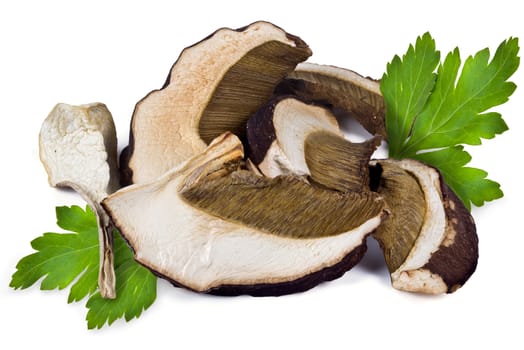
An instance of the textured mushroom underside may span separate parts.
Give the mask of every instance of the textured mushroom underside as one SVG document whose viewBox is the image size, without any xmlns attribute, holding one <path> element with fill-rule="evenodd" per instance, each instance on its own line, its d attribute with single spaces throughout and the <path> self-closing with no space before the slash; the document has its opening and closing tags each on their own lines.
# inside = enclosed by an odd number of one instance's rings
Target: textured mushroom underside
<svg viewBox="0 0 524 350">
<path fill-rule="evenodd" d="M 338 277 L 357 262 L 365 250 L 365 238 L 381 223 L 383 205 L 378 196 L 369 198 L 351 197 L 358 206 L 367 202 L 367 216 L 353 214 L 355 222 L 340 220 L 356 209 L 338 193 L 317 189 L 299 180 L 261 178 L 248 172 L 235 170 L 233 165 L 243 157 L 238 137 L 227 135 L 221 139 L 211 143 L 204 154 L 190 159 L 152 183 L 125 188 L 106 199 L 103 203 L 122 234 L 134 250 L 136 259 L 163 277 L 195 291 L 222 294 L 280 295 L 309 289 L 320 282 Z M 289 202 L 276 200 L 254 207 L 243 201 L 254 193 L 276 194 L 287 185 L 294 194 L 293 202 L 304 208 L 295 208 L 294 218 L 285 212 Z M 240 196 L 233 198 L 215 197 L 210 202 L 220 201 L 245 213 L 237 216 L 212 207 L 198 200 L 228 186 Z M 339 227 L 329 227 L 327 236 L 315 222 L 330 212 L 335 210 Z M 300 211 L 313 202 L 317 202 L 316 213 Z M 284 230 L 290 217 L 297 232 Z M 274 218 L 279 209 L 284 213 L 276 216 L 278 222 L 267 223 L 267 217 Z M 328 206 L 336 204 L 342 207 L 334 210 Z M 209 183 L 209 187 L 202 189 L 202 183 Z M 308 227 L 316 225 L 317 229 L 308 231 Z M 257 219 L 248 219 L 251 212 Z M 310 197 L 309 203 L 303 200 Z"/>
<path fill-rule="evenodd" d="M 417 179 L 414 175 L 393 162 L 381 162 L 373 168 L 372 172 L 379 172 L 380 178 L 378 186 L 379 193 L 386 199 L 390 213 L 386 222 L 381 225 L 372 235 L 379 243 L 382 248 L 387 267 L 391 273 L 398 269 L 406 259 L 414 244 L 421 230 L 426 210 L 426 202 L 423 191 Z"/>
<path fill-rule="evenodd" d="M 385 128 L 385 105 L 383 97 L 380 91 L 380 82 L 376 80 L 362 76 L 354 71 L 333 66 L 316 64 L 305 62 L 297 65 L 296 69 L 287 76 L 276 89 L 276 94 L 293 94 L 306 100 L 322 103 L 335 109 L 339 109 L 349 113 L 369 132 L 373 135 L 379 135 L 385 139 L 387 136 Z"/>
<path fill-rule="evenodd" d="M 75 106 L 64 104 L 57 104 L 42 125 L 39 141 L 41 160 L 47 172 L 50 185 L 56 187 L 70 187 L 80 194 L 89 204 L 96 214 L 99 236 L 100 252 L 99 287 L 102 297 L 116 298 L 113 260 L 112 227 L 109 217 L 99 203 L 108 195 L 119 188 L 117 161 L 117 143 L 115 126 L 111 114 L 105 105 L 98 103 L 85 105 Z"/>
<path fill-rule="evenodd" d="M 258 109 L 271 95 L 275 87 L 281 79 L 295 68 L 296 64 L 304 60 L 311 55 L 310 48 L 299 38 L 288 34 L 281 29 L 267 22 L 258 22 L 235 31 L 224 27 L 202 41 L 184 50 L 172 68 L 165 86 L 161 90 L 153 91 L 136 105 L 131 124 L 130 142 L 121 159 L 124 181 L 130 183 L 143 183 L 153 180 L 182 161 L 202 151 L 211 140 L 226 131 L 230 131 L 242 137 L 248 117 Z"/>
<path fill-rule="evenodd" d="M 377 163 L 386 166 L 398 167 L 416 178 L 422 191 L 426 205 L 420 231 L 415 235 L 411 232 L 402 231 L 401 225 L 397 225 L 399 232 L 392 231 L 388 233 L 405 240 L 412 240 L 411 244 L 406 242 L 411 248 L 405 259 L 396 269 L 392 268 L 391 277 L 393 287 L 401 290 L 434 294 L 453 292 L 463 285 L 475 270 L 478 257 L 478 240 L 473 219 L 463 204 L 444 182 L 439 172 L 435 169 L 417 161 L 411 160 L 381 160 Z M 387 220 L 377 231 L 381 245 L 387 252 L 390 247 L 384 237 L 380 238 L 384 233 L 380 231 L 389 224 Z M 396 226 L 399 213 L 394 206 L 390 206 L 391 213 L 389 218 Z M 388 204 L 387 193 L 383 193 Z"/>
</svg>

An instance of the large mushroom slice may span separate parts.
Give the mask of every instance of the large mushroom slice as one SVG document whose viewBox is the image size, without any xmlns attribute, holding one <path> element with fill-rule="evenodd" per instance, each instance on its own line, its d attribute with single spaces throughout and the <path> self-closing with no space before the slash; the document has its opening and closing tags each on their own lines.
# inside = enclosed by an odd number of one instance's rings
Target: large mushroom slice
<svg viewBox="0 0 524 350">
<path fill-rule="evenodd" d="M 89 204 L 96 214 L 99 234 L 100 250 L 99 288 L 102 296 L 108 298 L 115 298 L 115 280 L 113 262 L 113 244 L 112 227 L 109 217 L 99 203 L 109 194 L 117 190 L 119 186 L 117 162 L 117 143 L 115 127 L 111 114 L 104 104 L 98 103 L 76 106 L 61 103 L 55 106 L 43 123 L 41 129 L 39 137 L 40 158 L 47 172 L 50 185 L 54 187 L 70 187 L 79 193 Z"/>
<path fill-rule="evenodd" d="M 149 94 L 137 104 L 132 118 L 129 145 L 121 157 L 124 181 L 128 183 L 141 183 L 153 180 L 182 161 L 204 150 L 207 143 L 224 132 L 230 131 L 242 137 L 245 133 L 245 124 L 249 116 L 268 100 L 279 81 L 295 68 L 296 64 L 308 58 L 311 54 L 309 47 L 300 39 L 267 22 L 257 22 L 237 30 L 224 28 L 217 31 L 202 41 L 185 49 L 171 69 L 169 76 L 164 87 Z"/>
<path fill-rule="evenodd" d="M 326 187 L 341 191 L 356 191 L 369 190 L 369 159 L 381 140 L 378 136 L 361 143 L 355 143 L 345 139 L 331 110 L 319 105 L 308 103 L 298 98 L 291 96 L 280 96 L 273 99 L 260 109 L 248 120 L 247 133 L 249 148 L 248 156 L 255 166 L 265 175 L 271 177 L 289 173 L 308 176 L 311 180 Z"/>
<path fill-rule="evenodd" d="M 415 160 L 375 160 L 375 171 L 381 172 L 377 190 L 384 198 L 390 211 L 388 218 L 376 231 L 373 236 L 378 240 L 384 252 L 386 263 L 390 271 L 393 287 L 405 291 L 435 294 L 454 292 L 464 284 L 475 270 L 478 258 L 478 240 L 474 220 L 463 204 L 444 182 L 438 170 Z"/>
<path fill-rule="evenodd" d="M 373 135 L 379 135 L 386 139 L 385 120 L 385 103 L 380 90 L 380 82 L 347 69 L 326 65 L 322 65 L 306 62 L 298 65 L 276 89 L 276 94 L 293 94 L 304 99 L 326 104 L 335 109 L 341 110 L 350 114 L 369 132 Z"/>
<path fill-rule="evenodd" d="M 307 290 L 321 282 L 337 278 L 359 261 L 366 249 L 365 238 L 380 224 L 383 213 L 383 203 L 377 194 L 341 193 L 312 187 L 297 177 L 286 176 L 273 179 L 258 176 L 239 167 L 243 154 L 242 144 L 236 136 L 227 133 L 214 140 L 205 151 L 189 159 L 151 183 L 133 185 L 122 189 L 102 201 L 112 219 L 134 251 L 136 260 L 177 285 L 186 287 L 194 291 L 228 295 L 246 294 L 257 295 L 278 295 Z"/>
</svg>

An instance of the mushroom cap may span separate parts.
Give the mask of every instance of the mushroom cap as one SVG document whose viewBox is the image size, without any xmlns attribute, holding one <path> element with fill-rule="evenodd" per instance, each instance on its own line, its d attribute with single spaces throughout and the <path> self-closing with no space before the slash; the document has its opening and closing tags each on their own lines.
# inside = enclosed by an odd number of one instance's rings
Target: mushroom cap
<svg viewBox="0 0 524 350">
<path fill-rule="evenodd" d="M 390 212 L 388 219 L 374 233 L 387 255 L 397 255 L 404 256 L 399 266 L 390 266 L 392 284 L 395 288 L 406 291 L 432 294 L 449 293 L 454 292 L 466 282 L 476 269 L 478 257 L 478 240 L 474 220 L 463 204 L 446 184 L 438 170 L 415 160 L 406 159 L 401 161 L 393 160 L 379 160 L 375 162 L 384 168 L 382 184 L 378 189 L 388 205 Z M 416 214 L 406 217 L 410 203 L 398 204 L 398 195 L 406 198 L 407 191 L 415 191 L 413 186 L 400 185 L 393 191 L 388 190 L 390 178 L 395 171 L 397 176 L 413 177 L 418 182 L 425 205 L 424 209 Z M 410 226 L 404 223 L 412 220 L 420 222 Z M 413 232 L 413 227 L 420 227 L 419 232 Z M 407 182 L 393 180 L 397 184 L 404 184 Z M 403 245 L 395 244 L 394 241 L 403 241 Z M 417 206 L 419 201 L 409 199 Z M 391 260 L 386 257 L 386 261 L 391 265 Z M 397 167 L 396 171 L 388 170 Z M 398 173 L 404 171 L 404 176 Z M 410 247 L 406 253 L 405 247 Z M 390 202 L 397 205 L 389 205 Z"/>
<path fill-rule="evenodd" d="M 238 138 L 231 134 L 225 134 L 213 141 L 204 152 L 182 163 L 153 182 L 126 187 L 105 199 L 103 204 L 122 234 L 134 250 L 136 260 L 173 283 L 195 291 L 222 294 L 278 295 L 306 290 L 323 281 L 339 277 L 361 258 L 365 249 L 365 239 L 379 224 L 384 213 L 383 204 L 378 195 L 365 196 L 358 194 L 346 195 L 313 187 L 295 177 L 264 178 L 238 168 L 243 156 L 242 146 Z"/>
<path fill-rule="evenodd" d="M 224 28 L 218 30 L 202 41 L 185 49 L 171 69 L 166 84 L 162 89 L 153 91 L 137 103 L 132 118 L 129 145 L 122 155 L 121 162 L 124 183 L 143 183 L 153 180 L 181 162 L 204 150 L 207 143 L 224 132 L 230 131 L 242 137 L 248 117 L 260 107 L 271 95 L 275 87 L 281 79 L 295 68 L 296 64 L 304 60 L 311 55 L 311 51 L 302 40 L 267 22 L 256 22 L 246 27 L 235 30 Z"/>
</svg>

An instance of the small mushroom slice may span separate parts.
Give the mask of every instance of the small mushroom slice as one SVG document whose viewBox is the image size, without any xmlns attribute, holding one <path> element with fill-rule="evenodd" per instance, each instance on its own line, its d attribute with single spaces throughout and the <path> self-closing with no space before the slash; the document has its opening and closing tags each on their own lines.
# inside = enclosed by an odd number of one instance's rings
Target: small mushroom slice
<svg viewBox="0 0 524 350">
<path fill-rule="evenodd" d="M 276 94 L 292 94 L 305 99 L 326 104 L 334 108 L 348 112 L 369 132 L 373 135 L 380 135 L 385 139 L 387 135 L 385 129 L 385 104 L 380 89 L 380 82 L 370 78 L 364 77 L 353 71 L 333 66 L 322 65 L 305 62 L 298 65 L 276 89 Z"/>
<path fill-rule="evenodd" d="M 199 292 L 227 295 L 249 294 L 258 296 L 278 295 L 307 290 L 321 282 L 337 278 L 359 261 L 366 249 L 365 238 L 380 224 L 383 213 L 383 203 L 377 194 L 343 194 L 314 187 L 295 177 L 266 178 L 238 168 L 244 155 L 242 145 L 236 136 L 226 133 L 212 142 L 204 152 L 191 158 L 153 182 L 133 185 L 122 189 L 106 198 L 102 203 L 133 250 L 138 261 L 174 284 Z"/>
<path fill-rule="evenodd" d="M 50 185 L 54 187 L 70 187 L 80 194 L 89 204 L 96 214 L 99 232 L 100 254 L 99 287 L 101 295 L 106 298 L 115 298 L 115 280 L 113 262 L 113 245 L 112 226 L 108 216 L 99 203 L 108 195 L 119 188 L 117 161 L 117 143 L 115 127 L 111 114 L 104 104 L 98 103 L 76 106 L 61 103 L 56 105 L 42 124 L 39 138 L 40 158 L 47 172 Z"/>
<path fill-rule="evenodd" d="M 356 191 L 369 190 L 369 168 L 368 164 L 371 156 L 380 142 L 380 137 L 375 137 L 362 143 L 355 143 L 345 139 L 343 134 L 340 130 L 336 119 L 329 109 L 321 106 L 309 103 L 292 96 L 280 96 L 273 99 L 260 109 L 248 120 L 247 133 L 249 148 L 248 157 L 263 174 L 270 177 L 291 173 L 299 175 L 307 175 L 313 181 L 331 189 L 342 191 Z"/>
<path fill-rule="evenodd" d="M 124 183 L 142 183 L 153 180 L 182 161 L 204 150 L 207 143 L 224 132 L 230 131 L 242 137 L 245 133 L 245 125 L 249 116 L 268 100 L 279 81 L 295 68 L 296 64 L 308 58 L 311 54 L 309 47 L 300 39 L 267 22 L 257 22 L 235 31 L 227 28 L 220 29 L 202 41 L 185 49 L 171 69 L 169 76 L 164 87 L 149 94 L 136 105 L 131 124 L 129 145 L 120 158 Z"/>
<path fill-rule="evenodd" d="M 388 218 L 376 231 L 373 236 L 378 240 L 384 252 L 385 259 L 391 274 L 392 286 L 400 290 L 432 294 L 451 293 L 461 287 L 475 271 L 478 258 L 478 239 L 473 218 L 463 204 L 444 182 L 438 170 L 415 160 L 374 160 L 375 171 L 381 171 L 380 180 L 377 190 L 383 196 L 390 211 Z"/>
</svg>

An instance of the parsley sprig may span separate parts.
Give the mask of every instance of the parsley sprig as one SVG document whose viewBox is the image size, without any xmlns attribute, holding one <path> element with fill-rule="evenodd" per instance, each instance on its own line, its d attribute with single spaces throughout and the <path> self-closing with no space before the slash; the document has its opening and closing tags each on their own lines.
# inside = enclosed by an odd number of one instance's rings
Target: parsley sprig
<svg viewBox="0 0 524 350">
<path fill-rule="evenodd" d="M 117 298 L 113 300 L 102 298 L 97 290 L 99 261 L 98 229 L 95 215 L 88 206 L 85 210 L 77 206 L 56 208 L 57 225 L 69 233 L 45 233 L 31 242 L 32 247 L 37 251 L 21 259 L 16 267 L 17 271 L 13 274 L 10 286 L 16 289 L 23 289 L 31 286 L 41 279 L 40 288 L 44 290 L 63 289 L 72 284 L 69 292 L 68 303 L 80 301 L 88 297 L 86 306 L 88 310 L 86 318 L 89 329 L 100 328 L 106 323 L 110 325 L 117 319 L 124 317 L 128 321 L 141 315 L 142 311 L 148 308 L 154 301 L 156 297 L 156 277 L 148 270 L 133 260 L 132 252 L 119 234 L 115 234 L 114 245 L 116 285 Z"/>
<path fill-rule="evenodd" d="M 464 166 L 471 160 L 471 156 L 465 151 L 463 145 L 480 145 L 482 139 L 490 139 L 506 131 L 508 127 L 499 113 L 486 111 L 507 101 L 516 88 L 515 84 L 507 81 L 519 67 L 518 38 L 511 38 L 502 42 L 491 60 L 489 49 L 484 49 L 466 59 L 462 68 L 459 50 L 455 49 L 446 56 L 444 62 L 440 63 L 440 52 L 436 50 L 434 40 L 428 32 L 416 39 L 415 46 L 410 45 L 407 52 L 402 58 L 396 55 L 389 64 L 381 82 L 381 88 L 386 104 L 386 127 L 388 136 L 389 156 L 397 159 L 408 158 L 417 159 L 434 166 L 440 170 L 446 182 L 469 209 L 472 203 L 477 206 L 504 196 L 497 182 L 487 179 L 487 171 Z"/>
</svg>

